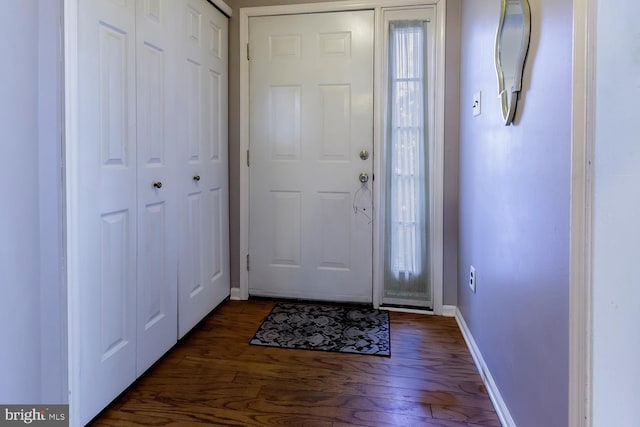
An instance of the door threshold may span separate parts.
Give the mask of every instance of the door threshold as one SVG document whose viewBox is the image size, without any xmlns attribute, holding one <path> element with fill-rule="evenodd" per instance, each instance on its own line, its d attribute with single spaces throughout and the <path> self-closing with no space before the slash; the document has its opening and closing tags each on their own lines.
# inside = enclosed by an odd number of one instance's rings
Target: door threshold
<svg viewBox="0 0 640 427">
<path fill-rule="evenodd" d="M 256 296 L 250 295 L 249 300 L 265 301 L 289 303 L 314 304 L 324 305 L 365 307 L 371 307 L 374 305 L 370 302 L 360 302 L 338 301 L 331 300 L 313 299 L 304 298 L 286 297 L 257 296 Z"/>
<path fill-rule="evenodd" d="M 406 306 L 396 305 L 381 305 L 378 309 L 383 310 L 397 312 L 402 312 L 407 313 L 418 314 L 435 315 L 434 311 L 430 307 L 419 308 Z"/>
</svg>

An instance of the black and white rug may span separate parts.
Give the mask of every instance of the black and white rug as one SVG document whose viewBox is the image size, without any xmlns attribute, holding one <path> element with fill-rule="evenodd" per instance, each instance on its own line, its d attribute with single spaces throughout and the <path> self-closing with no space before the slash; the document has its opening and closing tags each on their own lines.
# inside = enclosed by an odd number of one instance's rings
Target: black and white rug
<svg viewBox="0 0 640 427">
<path fill-rule="evenodd" d="M 388 312 L 365 307 L 298 303 L 277 303 L 257 331 L 250 344 L 264 346 L 287 348 L 317 350 L 385 356 L 390 356 L 390 339 L 389 316 Z"/>
</svg>

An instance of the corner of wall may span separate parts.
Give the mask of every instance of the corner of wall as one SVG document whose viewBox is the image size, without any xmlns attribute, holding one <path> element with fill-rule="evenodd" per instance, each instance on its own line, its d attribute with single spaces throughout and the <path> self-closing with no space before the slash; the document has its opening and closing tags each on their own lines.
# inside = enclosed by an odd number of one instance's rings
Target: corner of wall
<svg viewBox="0 0 640 427">
<path fill-rule="evenodd" d="M 448 0 L 446 13 L 445 94 L 444 171 L 444 190 L 443 205 L 444 212 L 443 253 L 443 304 L 458 305 L 458 230 L 459 160 L 460 118 L 460 71 L 461 49 L 461 0 Z"/>
<path fill-rule="evenodd" d="M 516 425 L 487 365 L 480 350 L 475 341 L 468 327 L 460 310 L 456 309 L 455 314 L 455 318 L 457 322 L 472 356 L 477 369 L 484 383 L 502 426 L 507 427 L 515 427 Z"/>
<path fill-rule="evenodd" d="M 68 402 L 67 389 L 67 362 L 66 291 L 63 275 L 64 244 L 63 240 L 64 232 L 63 217 L 64 183 L 60 173 L 62 161 L 63 80 L 62 59 L 63 54 L 59 42 L 62 37 L 62 0 L 48 0 L 44 2 L 38 2 L 38 73 L 37 77 L 38 131 L 38 181 L 40 296 L 40 361 L 41 373 L 40 377 L 41 399 L 42 403 L 61 404 Z"/>
</svg>

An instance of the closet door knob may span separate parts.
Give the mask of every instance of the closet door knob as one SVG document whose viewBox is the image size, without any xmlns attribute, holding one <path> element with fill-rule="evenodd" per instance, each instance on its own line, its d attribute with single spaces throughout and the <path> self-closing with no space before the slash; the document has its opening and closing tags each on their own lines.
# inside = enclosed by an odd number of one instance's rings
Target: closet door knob
<svg viewBox="0 0 640 427">
<path fill-rule="evenodd" d="M 199 175 L 195 175 L 193 178 L 194 181 L 199 182 L 201 178 Z"/>
<path fill-rule="evenodd" d="M 162 183 L 158 181 L 159 182 L 154 182 L 153 185 L 154 188 L 158 189 L 162 188 Z"/>
</svg>

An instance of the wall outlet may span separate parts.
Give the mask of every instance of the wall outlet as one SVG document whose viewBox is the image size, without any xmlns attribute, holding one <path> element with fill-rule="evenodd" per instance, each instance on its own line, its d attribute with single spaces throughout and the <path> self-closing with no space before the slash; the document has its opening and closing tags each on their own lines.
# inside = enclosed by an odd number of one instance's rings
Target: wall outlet
<svg viewBox="0 0 640 427">
<path fill-rule="evenodd" d="M 473 111 L 473 116 L 477 116 L 481 114 L 481 91 L 477 92 L 473 95 L 473 105 L 472 103 Z"/>
<path fill-rule="evenodd" d="M 470 267 L 469 282 L 469 286 L 473 293 L 477 292 L 476 291 L 476 272 L 475 268 L 472 264 Z"/>
</svg>

